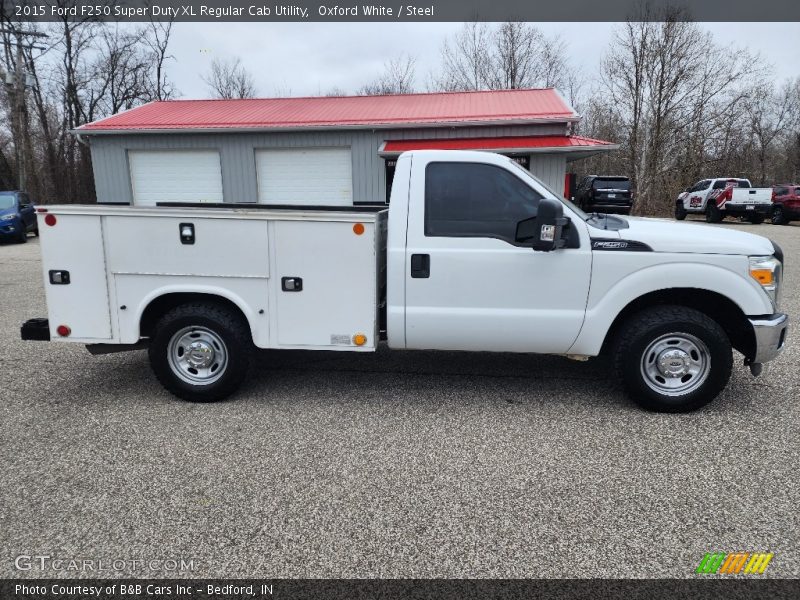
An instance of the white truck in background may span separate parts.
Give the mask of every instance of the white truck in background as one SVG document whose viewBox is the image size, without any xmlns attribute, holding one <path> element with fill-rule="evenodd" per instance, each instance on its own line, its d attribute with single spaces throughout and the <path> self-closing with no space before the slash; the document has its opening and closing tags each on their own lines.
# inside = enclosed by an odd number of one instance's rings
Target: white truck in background
<svg viewBox="0 0 800 600">
<path fill-rule="evenodd" d="M 734 178 L 714 178 L 701 180 L 680 194 L 675 205 L 675 219 L 684 220 L 688 214 L 704 214 L 708 223 L 719 223 L 727 216 L 737 216 L 747 220 L 754 224 L 760 224 L 771 215 L 772 205 L 772 188 L 754 188 L 748 179 Z"/>
<path fill-rule="evenodd" d="M 672 412 L 693 410 L 714 399 L 729 381 L 735 347 L 755 375 L 784 348 L 789 318 L 779 311 L 783 256 L 779 246 L 760 236 L 701 225 L 585 213 L 547 188 L 526 170 L 504 156 L 484 152 L 413 151 L 398 158 L 389 209 L 271 207 L 255 205 L 51 206 L 38 209 L 48 317 L 28 320 L 21 328 L 21 338 L 86 344 L 93 353 L 147 347 L 153 371 L 166 388 L 183 399 L 205 402 L 219 400 L 235 392 L 248 371 L 252 348 L 370 352 L 385 338 L 390 348 L 558 354 L 579 359 L 610 353 L 629 397 L 647 409 Z"/>
</svg>

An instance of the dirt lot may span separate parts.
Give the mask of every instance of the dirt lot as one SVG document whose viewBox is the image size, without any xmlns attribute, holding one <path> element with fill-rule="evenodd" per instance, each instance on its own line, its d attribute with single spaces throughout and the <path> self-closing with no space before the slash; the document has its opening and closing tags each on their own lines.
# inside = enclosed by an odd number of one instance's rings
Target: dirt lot
<svg viewBox="0 0 800 600">
<path fill-rule="evenodd" d="M 649 415 L 628 402 L 602 362 L 576 363 L 559 357 L 419 352 L 357 355 L 263 352 L 246 386 L 234 400 L 216 405 L 187 405 L 164 392 L 150 372 L 144 351 L 92 358 L 82 347 L 19 341 L 19 325 L 26 318 L 45 315 L 38 242 L 0 246 L 0 367 L 0 577 L 96 576 L 49 567 L 18 571 L 14 560 L 21 555 L 126 562 L 126 567 L 109 574 L 141 576 L 383 577 L 688 577 L 707 551 L 768 551 L 776 553 L 765 577 L 800 577 L 800 350 L 796 324 L 800 315 L 800 226 L 723 225 L 770 236 L 783 246 L 787 260 L 783 307 L 795 322 L 787 351 L 756 380 L 739 365 L 726 392 L 707 408 L 689 415 Z M 169 571 L 172 559 L 187 561 L 184 571 Z"/>
</svg>

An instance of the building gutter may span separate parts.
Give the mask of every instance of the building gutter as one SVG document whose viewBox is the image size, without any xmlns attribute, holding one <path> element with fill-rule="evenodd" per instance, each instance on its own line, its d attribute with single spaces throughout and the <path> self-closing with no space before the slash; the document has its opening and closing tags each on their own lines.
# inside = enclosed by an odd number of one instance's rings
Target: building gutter
<svg viewBox="0 0 800 600">
<path fill-rule="evenodd" d="M 341 125 L 308 125 L 268 127 L 228 127 L 224 126 L 214 127 L 144 128 L 85 129 L 80 127 L 69 132 L 77 136 L 110 135 L 172 134 L 176 133 L 189 134 L 228 133 L 272 133 L 295 132 L 361 130 L 375 131 L 401 129 L 430 128 L 452 128 L 496 126 L 535 125 L 547 124 L 554 125 L 574 123 L 581 121 L 579 116 L 562 118 L 514 119 L 410 123 L 406 122 L 396 123 Z"/>
</svg>

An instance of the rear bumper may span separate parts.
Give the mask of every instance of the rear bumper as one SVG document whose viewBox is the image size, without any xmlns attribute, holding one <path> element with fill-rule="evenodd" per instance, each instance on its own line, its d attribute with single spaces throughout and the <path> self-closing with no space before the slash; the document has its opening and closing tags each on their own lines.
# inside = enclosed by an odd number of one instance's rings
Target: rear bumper
<svg viewBox="0 0 800 600">
<path fill-rule="evenodd" d="M 755 213 L 766 216 L 771 214 L 772 204 L 755 204 L 751 205 L 726 203 L 723 209 L 727 214 L 746 215 Z M 753 209 L 747 209 L 747 206 L 753 206 Z"/>
<path fill-rule="evenodd" d="M 771 360 L 778 356 L 785 346 L 789 325 L 789 317 L 785 314 L 779 313 L 770 316 L 754 318 L 749 319 L 754 331 L 755 347 L 754 357 L 748 362 L 753 363 L 763 363 Z"/>
<path fill-rule="evenodd" d="M 592 212 L 630 211 L 633 202 L 621 203 L 613 203 L 602 202 L 598 203 L 592 203 L 587 205 L 587 211 Z"/>
<path fill-rule="evenodd" d="M 22 340 L 35 341 L 50 341 L 49 322 L 47 318 L 36 318 L 26 321 L 21 327 L 20 335 Z"/>
</svg>

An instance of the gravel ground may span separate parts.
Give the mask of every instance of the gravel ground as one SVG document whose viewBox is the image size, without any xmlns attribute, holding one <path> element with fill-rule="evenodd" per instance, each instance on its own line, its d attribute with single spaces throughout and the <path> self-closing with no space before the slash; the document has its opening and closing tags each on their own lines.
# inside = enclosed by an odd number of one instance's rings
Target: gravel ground
<svg viewBox="0 0 800 600">
<path fill-rule="evenodd" d="M 706 551 L 774 551 L 766 577 L 800 577 L 800 381 L 796 324 L 788 350 L 756 380 L 738 365 L 727 390 L 709 407 L 689 415 L 650 415 L 631 405 L 600 362 L 576 363 L 559 357 L 418 352 L 365 355 L 267 352 L 260 355 L 252 376 L 235 400 L 215 405 L 187 405 L 164 392 L 151 374 L 144 351 L 93 357 L 81 347 L 19 341 L 19 324 L 29 317 L 46 315 L 37 240 L 24 245 L 0 245 L 0 368 L 0 577 L 93 576 L 92 571 L 43 570 L 17 571 L 13 560 L 19 555 L 126 562 L 118 576 L 382 577 L 690 577 Z M 785 227 L 730 224 L 724 226 L 771 236 L 783 246 L 788 262 L 783 306 L 797 323 L 800 312 L 800 223 Z M 176 572 L 163 562 L 151 571 L 136 560 L 182 559 L 194 568 Z"/>
</svg>

